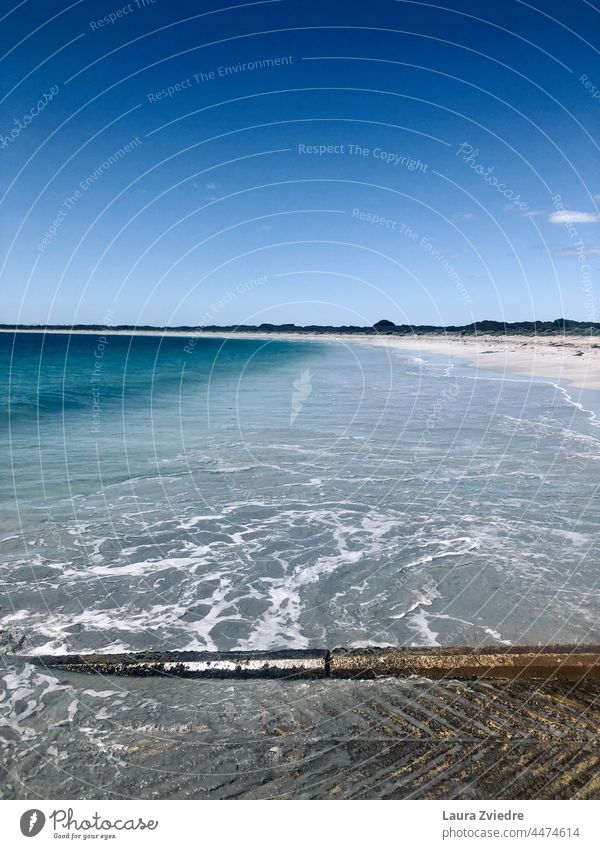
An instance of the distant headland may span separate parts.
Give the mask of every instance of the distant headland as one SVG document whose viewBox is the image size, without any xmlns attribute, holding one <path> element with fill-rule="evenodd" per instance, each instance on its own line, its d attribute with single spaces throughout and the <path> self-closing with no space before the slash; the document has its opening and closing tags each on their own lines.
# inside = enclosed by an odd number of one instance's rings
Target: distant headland
<svg viewBox="0 0 600 849">
<path fill-rule="evenodd" d="M 351 325 L 307 325 L 262 323 L 258 325 L 155 326 L 151 325 L 59 324 L 0 324 L 0 331 L 9 332 L 86 332 L 105 331 L 139 333 L 156 332 L 190 334 L 206 332 L 211 333 L 310 334 L 375 335 L 401 336 L 458 334 L 463 336 L 490 335 L 522 335 L 526 336 L 551 335 L 593 336 L 600 335 L 600 323 L 561 318 L 551 321 L 529 321 L 507 322 L 484 320 L 465 325 L 451 326 L 397 324 L 385 318 L 369 326 Z"/>
</svg>

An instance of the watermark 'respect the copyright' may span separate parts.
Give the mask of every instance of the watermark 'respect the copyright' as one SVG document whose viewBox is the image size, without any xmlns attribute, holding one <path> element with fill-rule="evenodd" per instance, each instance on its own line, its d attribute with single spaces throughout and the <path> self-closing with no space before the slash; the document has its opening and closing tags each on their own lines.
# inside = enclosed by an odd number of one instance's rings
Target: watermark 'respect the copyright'
<svg viewBox="0 0 600 849">
<path fill-rule="evenodd" d="M 298 143 L 298 154 L 319 157 L 336 155 L 366 158 L 372 158 L 395 167 L 405 168 L 409 171 L 415 171 L 426 173 L 428 169 L 428 164 L 420 159 L 411 155 L 387 150 L 378 146 L 373 148 L 351 143 L 340 143 L 336 144 L 328 143 Z"/>
</svg>

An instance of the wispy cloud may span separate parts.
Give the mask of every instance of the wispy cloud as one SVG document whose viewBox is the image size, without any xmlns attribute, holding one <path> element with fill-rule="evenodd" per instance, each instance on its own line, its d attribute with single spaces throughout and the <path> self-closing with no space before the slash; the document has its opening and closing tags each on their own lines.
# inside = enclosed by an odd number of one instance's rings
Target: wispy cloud
<svg viewBox="0 0 600 849">
<path fill-rule="evenodd" d="M 475 214 L 470 212 L 465 212 L 463 213 L 458 213 L 452 216 L 452 220 L 461 221 L 472 220 L 476 218 Z"/>
<path fill-rule="evenodd" d="M 555 224 L 587 224 L 600 223 L 600 214 L 573 210 L 559 210 L 550 214 L 548 221 Z"/>
<path fill-rule="evenodd" d="M 559 257 L 595 257 L 600 256 L 600 244 L 584 244 L 576 246 L 559 247 L 553 246 L 546 246 L 542 249 L 548 254 Z"/>
<path fill-rule="evenodd" d="M 523 216 L 531 218 L 541 216 L 545 214 L 544 211 L 538 210 L 528 210 L 521 213 Z"/>
</svg>

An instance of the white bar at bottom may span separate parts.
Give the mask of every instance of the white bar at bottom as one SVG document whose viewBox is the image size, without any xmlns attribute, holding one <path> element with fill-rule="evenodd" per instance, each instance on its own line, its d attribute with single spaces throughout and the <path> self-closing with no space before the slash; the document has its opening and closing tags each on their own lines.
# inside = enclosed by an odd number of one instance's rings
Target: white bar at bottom
<svg viewBox="0 0 600 849">
<path fill-rule="evenodd" d="M 111 845 L 117 847 L 139 846 L 178 849 L 202 847 L 232 849 L 322 849 L 364 849 L 368 847 L 431 849 L 435 847 L 503 847 L 509 849 L 544 846 L 595 849 L 600 845 L 600 801 L 459 801 L 147 801 L 77 801 L 0 801 L 0 844 L 10 849 L 15 846 Z"/>
</svg>

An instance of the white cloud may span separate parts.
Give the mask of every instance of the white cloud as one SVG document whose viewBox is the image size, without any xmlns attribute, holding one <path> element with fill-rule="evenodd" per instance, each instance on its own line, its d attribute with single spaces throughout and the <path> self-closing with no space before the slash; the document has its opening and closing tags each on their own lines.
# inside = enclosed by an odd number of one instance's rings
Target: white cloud
<svg viewBox="0 0 600 849">
<path fill-rule="evenodd" d="M 537 217 L 541 216 L 545 214 L 543 211 L 537 210 L 528 210 L 530 211 L 526 211 L 522 212 L 522 215 L 530 218 Z"/>
<path fill-rule="evenodd" d="M 568 210 L 562 210 L 551 213 L 548 219 L 550 223 L 559 224 L 585 224 L 600 223 L 600 214 L 587 212 Z"/>
</svg>

